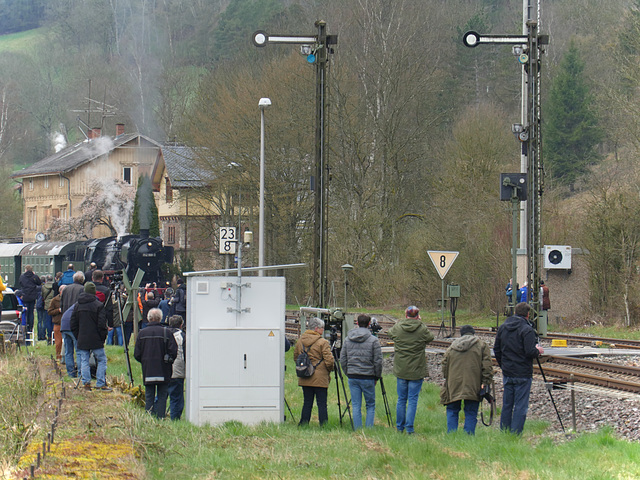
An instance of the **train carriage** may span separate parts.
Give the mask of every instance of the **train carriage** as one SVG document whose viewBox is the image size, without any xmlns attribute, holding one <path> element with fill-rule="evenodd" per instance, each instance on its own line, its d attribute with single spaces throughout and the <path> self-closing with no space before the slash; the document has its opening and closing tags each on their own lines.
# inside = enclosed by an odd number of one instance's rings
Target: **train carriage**
<svg viewBox="0 0 640 480">
<path fill-rule="evenodd" d="M 2 243 L 0 246 L 0 270 L 4 284 L 11 287 L 15 286 L 22 271 L 22 264 L 21 251 L 27 246 L 32 245 L 28 243 L 17 243 L 9 244 Z"/>
<path fill-rule="evenodd" d="M 23 266 L 29 264 L 33 266 L 33 272 L 40 276 L 50 274 L 53 276 L 60 271 L 64 272 L 67 268 L 68 264 L 72 263 L 76 271 L 85 271 L 85 265 L 86 241 L 74 241 L 72 242 L 44 242 L 29 244 L 22 249 L 21 253 Z"/>
</svg>

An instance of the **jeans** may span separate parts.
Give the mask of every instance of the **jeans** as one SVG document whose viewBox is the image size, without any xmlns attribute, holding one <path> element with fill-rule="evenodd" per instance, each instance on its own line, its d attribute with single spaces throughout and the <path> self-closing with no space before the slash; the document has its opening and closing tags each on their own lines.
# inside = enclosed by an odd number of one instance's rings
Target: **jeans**
<svg viewBox="0 0 640 480">
<path fill-rule="evenodd" d="M 397 430 L 402 433 L 406 428 L 407 433 L 414 433 L 414 422 L 417 409 L 417 404 L 422 385 L 424 380 L 408 380 L 397 378 L 397 394 L 398 396 L 396 413 L 397 419 Z"/>
<path fill-rule="evenodd" d="M 76 347 L 76 340 L 74 334 L 69 330 L 64 330 L 66 331 L 61 331 L 63 339 L 65 350 L 65 362 L 68 375 L 74 379 L 77 375 L 77 369 L 75 364 L 74 355 Z"/>
<path fill-rule="evenodd" d="M 54 331 L 53 321 L 52 316 L 45 312 L 45 319 L 44 324 L 45 322 L 46 337 L 47 343 L 50 344 L 52 339 L 52 335 Z"/>
<path fill-rule="evenodd" d="M 37 337 L 39 341 L 47 340 L 47 334 L 46 330 L 45 317 L 48 313 L 43 309 L 38 307 L 37 312 Z"/>
<path fill-rule="evenodd" d="M 165 417 L 169 383 L 163 383 L 161 384 L 145 384 L 145 410 L 157 418 L 161 419 Z"/>
<path fill-rule="evenodd" d="M 26 323 L 27 331 L 32 332 L 34 328 L 34 320 L 35 300 L 31 301 L 25 301 L 23 302 L 26 309 Z"/>
<path fill-rule="evenodd" d="M 363 395 L 366 403 L 366 427 L 373 427 L 375 415 L 375 387 L 376 383 L 375 379 L 365 379 L 349 378 L 348 380 L 353 410 L 353 416 L 354 428 L 358 429 L 362 428 L 362 397 Z"/>
<path fill-rule="evenodd" d="M 113 327 L 113 329 L 108 332 L 107 340 L 107 344 L 109 345 L 113 345 L 113 342 L 114 332 L 116 332 L 116 340 L 118 345 L 123 345 L 122 327 Z"/>
<path fill-rule="evenodd" d="M 507 377 L 503 375 L 503 403 L 500 422 L 500 429 L 510 431 L 518 435 L 522 433 L 528 410 L 529 400 L 529 396 L 532 382 L 532 378 Z"/>
<path fill-rule="evenodd" d="M 106 385 L 107 358 L 103 347 L 99 349 L 89 350 L 84 350 L 78 349 L 77 351 L 80 361 L 81 369 L 82 383 L 86 385 L 91 383 L 90 360 L 90 354 L 93 353 L 97 364 L 96 377 L 96 387 L 99 388 Z"/>
<path fill-rule="evenodd" d="M 302 386 L 304 399 L 300 422 L 299 425 L 305 425 L 309 423 L 313 406 L 313 401 L 315 397 L 318 408 L 319 425 L 323 425 L 328 421 L 327 402 L 327 396 L 328 388 L 318 387 Z"/>
<path fill-rule="evenodd" d="M 464 430 L 467 434 L 474 435 L 477 422 L 477 414 L 479 406 L 479 401 L 468 400 L 464 399 L 464 411 L 465 417 L 464 426 Z M 449 433 L 457 431 L 458 427 L 458 423 L 459 413 L 461 409 L 462 400 L 456 401 L 446 405 L 447 419 L 447 432 Z"/>
<path fill-rule="evenodd" d="M 180 420 L 184 407 L 184 378 L 171 378 L 168 389 L 170 412 L 170 416 L 171 420 Z"/>
</svg>

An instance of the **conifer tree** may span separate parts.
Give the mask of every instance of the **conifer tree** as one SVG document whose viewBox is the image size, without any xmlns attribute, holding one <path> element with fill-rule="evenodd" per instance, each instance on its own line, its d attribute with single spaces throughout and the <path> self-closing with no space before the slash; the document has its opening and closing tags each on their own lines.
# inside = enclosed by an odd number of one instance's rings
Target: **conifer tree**
<svg viewBox="0 0 640 480">
<path fill-rule="evenodd" d="M 577 178 L 586 172 L 588 167 L 598 161 L 598 154 L 594 148 L 601 140 L 603 135 L 593 110 L 593 101 L 583 75 L 584 65 L 575 42 L 571 42 L 570 46 L 559 66 L 559 70 L 552 82 L 548 98 L 543 113 L 543 126 L 544 160 L 552 177 L 567 185 L 573 185 Z"/>
<path fill-rule="evenodd" d="M 152 238 L 160 236 L 158 211 L 153 192 L 150 179 L 145 176 L 139 176 L 136 194 L 132 219 L 131 233 L 135 234 L 139 234 L 141 229 L 149 229 L 149 234 Z"/>
</svg>

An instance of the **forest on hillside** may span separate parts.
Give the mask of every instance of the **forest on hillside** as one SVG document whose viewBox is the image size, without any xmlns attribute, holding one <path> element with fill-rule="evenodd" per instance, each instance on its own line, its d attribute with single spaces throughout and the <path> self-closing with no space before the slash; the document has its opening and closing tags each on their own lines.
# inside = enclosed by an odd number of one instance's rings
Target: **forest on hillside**
<svg viewBox="0 0 640 480">
<path fill-rule="evenodd" d="M 207 149 L 202 164 L 217 180 L 200 193 L 203 202 L 236 197 L 239 190 L 257 197 L 260 118 L 258 99 L 269 96 L 273 104 L 267 111 L 267 264 L 310 262 L 313 200 L 308 181 L 313 168 L 315 87 L 314 69 L 295 46 L 278 45 L 256 48 L 250 40 L 255 30 L 294 35 L 315 35 L 314 21 L 325 20 L 328 33 L 339 37 L 328 73 L 329 162 L 331 175 L 329 201 L 329 279 L 340 293 L 343 263 L 355 265 L 348 292 L 360 305 L 434 304 L 441 287 L 426 250 L 462 251 L 446 280 L 463 285 L 466 309 L 489 312 L 501 310 L 510 270 L 510 214 L 508 202 L 499 202 L 499 173 L 519 171 L 521 146 L 511 133 L 511 124 L 520 122 L 521 67 L 509 46 L 484 45 L 470 50 L 461 43 L 462 33 L 522 34 L 522 1 L 492 0 L 95 0 L 4 1 L 0 1 L 0 14 L 9 11 L 29 27 L 28 7 L 33 9 L 38 28 L 21 49 L 0 50 L 0 165 L 6 173 L 49 155 L 62 138 L 67 144 L 82 140 L 85 128 L 102 126 L 104 134 L 113 134 L 116 122 L 159 141 L 179 142 Z M 542 113 L 545 179 L 542 244 L 572 245 L 589 251 L 591 313 L 632 322 L 639 311 L 640 182 L 638 169 L 640 54 L 640 0 L 541 0 L 533 15 L 550 41 L 542 60 Z M 0 221 L 0 236 L 17 235 L 20 220 L 12 182 L 3 179 L 4 216 Z M 308 293 L 308 279 L 300 278 L 293 290 L 301 302 Z M 257 212 L 246 219 L 257 231 Z"/>
</svg>

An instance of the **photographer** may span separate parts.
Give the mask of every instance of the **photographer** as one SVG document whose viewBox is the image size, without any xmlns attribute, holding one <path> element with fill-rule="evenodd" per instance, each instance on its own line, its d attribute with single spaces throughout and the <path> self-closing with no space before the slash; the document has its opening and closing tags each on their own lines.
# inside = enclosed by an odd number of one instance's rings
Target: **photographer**
<svg viewBox="0 0 640 480">
<path fill-rule="evenodd" d="M 294 363 L 305 348 L 315 368 L 313 375 L 309 377 L 298 377 L 298 383 L 303 389 L 304 401 L 299 425 L 305 425 L 309 423 L 315 397 L 318 408 L 319 422 L 321 426 L 328 421 L 327 402 L 327 393 L 330 380 L 330 373 L 334 367 L 334 359 L 329 342 L 323 337 L 325 322 L 319 318 L 312 318 L 307 321 L 307 329 L 301 336 L 294 349 Z"/>
<path fill-rule="evenodd" d="M 159 323 L 162 319 L 162 311 L 156 307 L 149 311 L 147 327 L 139 332 L 134 351 L 134 358 L 142 364 L 143 382 L 145 386 L 145 409 L 157 418 L 165 418 L 166 408 L 169 384 L 172 376 L 172 365 L 178 353 L 178 348 L 172 331 Z"/>
<path fill-rule="evenodd" d="M 379 341 L 369 330 L 371 319 L 368 314 L 360 314 L 357 319 L 358 327 L 349 332 L 341 350 L 340 363 L 347 376 L 352 399 L 354 429 L 362 429 L 362 397 L 364 396 L 366 404 L 366 427 L 373 427 L 375 415 L 375 387 L 377 379 L 382 376 L 382 353 Z"/>
<path fill-rule="evenodd" d="M 441 403 L 446 405 L 447 419 L 447 432 L 449 433 L 457 431 L 459 414 L 463 400 L 465 417 L 464 430 L 467 434 L 474 435 L 477 422 L 477 413 L 481 399 L 479 393 L 481 387 L 489 385 L 493 377 L 493 371 L 490 348 L 485 342 L 476 337 L 474 328 L 468 324 L 460 328 L 461 337 L 453 341 L 445 353 L 442 363 L 442 373 L 446 381 L 441 390 Z"/>
</svg>

